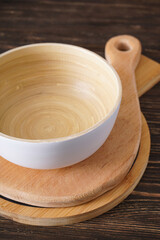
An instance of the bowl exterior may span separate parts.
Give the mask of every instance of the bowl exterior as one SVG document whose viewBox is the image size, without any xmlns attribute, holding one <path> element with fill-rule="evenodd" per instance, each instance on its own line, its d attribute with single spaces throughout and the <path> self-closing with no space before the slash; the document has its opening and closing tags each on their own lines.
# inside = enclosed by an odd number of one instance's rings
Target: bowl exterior
<svg viewBox="0 0 160 240">
<path fill-rule="evenodd" d="M 52 142 L 32 142 L 16 140 L 11 138 L 7 138 L 4 136 L 0 136 L 0 155 L 4 158 L 13 163 L 24 167 L 38 169 L 53 169 L 65 167 L 75 164 L 89 157 L 101 147 L 106 140 L 110 133 L 114 125 L 119 110 L 120 102 L 118 106 L 112 115 L 101 124 L 96 127 L 96 128 L 91 130 L 86 133 L 76 137 L 62 141 Z"/>
</svg>

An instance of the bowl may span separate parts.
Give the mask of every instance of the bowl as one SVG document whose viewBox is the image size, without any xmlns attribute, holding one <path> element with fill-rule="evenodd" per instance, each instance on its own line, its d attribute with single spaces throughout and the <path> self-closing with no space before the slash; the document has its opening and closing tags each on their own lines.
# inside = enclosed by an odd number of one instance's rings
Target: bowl
<svg viewBox="0 0 160 240">
<path fill-rule="evenodd" d="M 117 73 L 103 58 L 92 52 L 83 48 L 71 45 L 55 43 L 43 43 L 41 44 L 32 44 L 16 48 L 0 55 L 0 155 L 9 161 L 24 167 L 39 169 L 50 169 L 66 167 L 77 163 L 87 158 L 99 149 L 106 140 L 110 133 L 114 125 L 119 110 L 122 94 L 121 82 Z"/>
</svg>

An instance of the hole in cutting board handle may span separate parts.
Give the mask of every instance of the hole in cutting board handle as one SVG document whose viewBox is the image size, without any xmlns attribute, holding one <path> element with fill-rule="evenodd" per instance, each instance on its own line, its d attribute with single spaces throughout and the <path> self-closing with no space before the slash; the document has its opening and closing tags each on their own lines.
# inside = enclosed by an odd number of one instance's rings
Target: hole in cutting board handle
<svg viewBox="0 0 160 240">
<path fill-rule="evenodd" d="M 113 37 L 107 41 L 105 48 L 105 55 L 108 62 L 114 66 L 122 66 L 122 68 L 127 65 L 126 71 L 134 71 L 139 61 L 141 54 L 141 45 L 138 39 L 132 36 L 128 35 L 121 35 L 119 36 Z"/>
<path fill-rule="evenodd" d="M 123 51 L 124 52 L 132 50 L 131 49 L 131 48 L 128 44 L 123 42 L 119 42 L 116 47 L 119 51 Z"/>
</svg>

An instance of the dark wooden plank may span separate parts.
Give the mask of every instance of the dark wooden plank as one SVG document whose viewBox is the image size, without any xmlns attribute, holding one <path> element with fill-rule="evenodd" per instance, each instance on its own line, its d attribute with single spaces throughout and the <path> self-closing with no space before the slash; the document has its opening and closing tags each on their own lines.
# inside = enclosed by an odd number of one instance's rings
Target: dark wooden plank
<svg viewBox="0 0 160 240">
<path fill-rule="evenodd" d="M 126 0 L 118 1 L 97 1 L 58 1 L 46 0 L 40 1 L 36 0 L 32 1 L 1 1 L 0 2 L 0 52 L 2 52 L 13 47 L 34 42 L 63 42 L 75 44 L 88 48 L 103 55 L 104 44 L 107 39 L 112 36 L 125 33 L 132 34 L 139 38 L 143 45 L 143 50 L 144 54 L 156 60 L 160 60 L 159 39 L 159 1 L 152 0 L 146 1 L 138 0 L 130 2 Z"/>
<path fill-rule="evenodd" d="M 160 8 L 160 0 L 135 0 L 131 1 L 125 0 L 120 1 L 102 0 L 86 0 L 78 1 L 72 0 L 68 1 L 62 0 L 58 1 L 48 0 L 38 0 L 18 1 L 0 0 L 0 53 L 17 46 L 38 42 L 63 42 L 78 45 L 89 49 L 96 52 L 104 57 L 104 46 L 107 39 L 115 35 L 122 34 L 131 34 L 139 38 L 143 46 L 143 53 L 147 56 L 155 60 L 160 61 L 160 38 L 159 34 L 160 16 L 159 12 Z M 146 171 L 141 181 L 132 194 L 121 204 L 107 213 L 94 219 L 85 222 L 63 227 L 44 227 L 30 226 L 19 224 L 7 219 L 0 217 L 0 239 L 18 239 L 81 239 L 160 239 L 160 179 L 159 175 L 160 169 L 160 130 L 159 126 L 160 120 L 160 83 L 140 98 L 141 108 L 149 124 L 152 142 L 151 153 L 149 163 Z"/>
</svg>

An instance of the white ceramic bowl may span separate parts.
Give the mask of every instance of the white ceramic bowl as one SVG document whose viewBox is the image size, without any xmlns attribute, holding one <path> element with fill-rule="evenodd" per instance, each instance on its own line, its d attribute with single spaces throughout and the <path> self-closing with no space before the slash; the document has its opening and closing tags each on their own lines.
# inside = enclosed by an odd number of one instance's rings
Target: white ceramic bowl
<svg viewBox="0 0 160 240">
<path fill-rule="evenodd" d="M 76 46 L 54 43 L 46 43 L 44 44 L 34 44 L 21 47 L 8 51 L 0 55 L 0 155 L 9 161 L 24 167 L 40 169 L 52 169 L 65 167 L 79 162 L 87 158 L 100 148 L 110 134 L 116 119 L 120 105 L 122 93 L 121 83 L 119 77 L 116 72 L 103 58 L 88 50 Z"/>
</svg>

